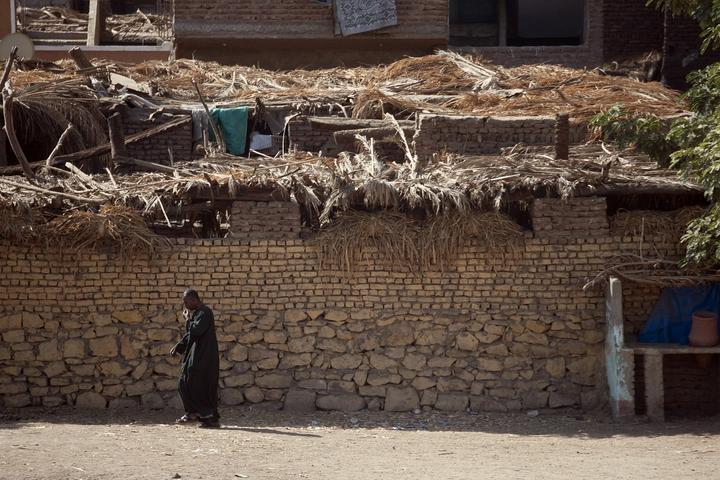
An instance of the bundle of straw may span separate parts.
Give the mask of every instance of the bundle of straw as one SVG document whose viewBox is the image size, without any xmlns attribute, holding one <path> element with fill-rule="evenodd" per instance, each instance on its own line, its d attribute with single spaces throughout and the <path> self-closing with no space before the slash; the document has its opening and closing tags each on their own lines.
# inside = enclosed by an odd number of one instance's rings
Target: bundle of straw
<svg viewBox="0 0 720 480">
<path fill-rule="evenodd" d="M 43 238 L 45 220 L 41 213 L 31 208 L 19 208 L 3 201 L 0 205 L 0 216 L 3 220 L 0 224 L 0 239 L 9 241 L 16 244 L 25 244 L 35 242 Z"/>
<path fill-rule="evenodd" d="M 89 211 L 75 211 L 69 214 L 54 219 L 47 224 L 47 232 L 58 240 L 59 245 L 72 250 L 93 250 L 100 251 L 117 250 L 124 255 L 147 254 L 152 255 L 164 249 L 169 249 L 171 245 L 168 239 L 157 235 L 151 231 L 142 216 L 135 210 L 120 206 L 106 204 L 96 213 Z"/>
<path fill-rule="evenodd" d="M 624 236 L 660 236 L 664 238 L 678 240 L 684 233 L 689 223 L 700 216 L 705 210 L 701 207 L 687 207 L 681 209 L 670 211 L 638 210 L 620 210 L 610 218 L 611 233 Z"/>
<path fill-rule="evenodd" d="M 376 260 L 396 266 L 401 265 L 416 273 L 436 267 L 443 269 L 449 268 L 456 259 L 461 248 L 471 243 L 499 253 L 519 245 L 524 238 L 522 228 L 510 218 L 496 212 L 478 212 L 471 214 L 453 214 L 433 216 L 425 221 L 417 221 L 407 214 L 389 211 L 370 212 L 352 210 L 345 212 L 329 226 L 321 230 L 314 240 L 317 246 L 321 266 L 335 265 L 341 270 L 350 272 L 362 264 L 369 265 Z"/>
</svg>

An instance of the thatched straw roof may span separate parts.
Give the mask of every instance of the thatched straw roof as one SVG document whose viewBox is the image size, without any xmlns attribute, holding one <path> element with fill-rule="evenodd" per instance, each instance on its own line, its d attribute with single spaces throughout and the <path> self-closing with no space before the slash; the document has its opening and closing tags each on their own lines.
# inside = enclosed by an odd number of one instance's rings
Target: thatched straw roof
<svg viewBox="0 0 720 480">
<path fill-rule="evenodd" d="M 272 71 L 246 66 L 226 66 L 211 62 L 183 59 L 168 62 L 150 61 L 135 65 L 128 65 L 96 60 L 99 69 L 128 76 L 154 93 L 153 102 L 176 103 L 197 102 L 197 97 L 191 81 L 196 80 L 210 102 L 254 104 L 257 97 L 268 103 L 284 103 L 288 105 L 315 104 L 335 108 L 354 118 L 382 118 L 383 113 L 409 116 L 419 112 L 514 116 L 543 115 L 564 112 L 579 120 L 588 120 L 592 115 L 617 104 L 623 104 L 631 111 L 667 116 L 683 113 L 684 107 L 679 94 L 656 83 L 643 83 L 629 78 L 604 76 L 601 71 L 588 71 L 548 65 L 540 65 L 503 68 L 480 59 L 441 50 L 433 55 L 403 59 L 385 66 L 321 69 L 316 70 Z M 49 66 L 17 72 L 13 80 L 18 87 L 34 83 L 55 81 L 60 77 L 78 77 L 74 67 L 68 60 Z"/>
<path fill-rule="evenodd" d="M 12 117 L 18 130 L 26 135 L 18 140 L 33 166 L 24 163 L 27 177 L 0 176 L 0 207 L 8 220 L 0 231 L 0 238 L 12 241 L 58 241 L 73 248 L 99 248 L 120 244 L 125 250 L 152 249 L 164 244 L 152 229 L 163 223 L 171 231 L 196 220 L 222 222 L 223 213 L 232 201 L 270 198 L 297 202 L 302 208 L 304 225 L 315 230 L 328 230 L 358 211 L 410 214 L 431 219 L 422 228 L 448 224 L 478 225 L 479 219 L 467 220 L 480 212 L 503 212 L 513 205 L 526 205 L 534 198 L 647 193 L 700 194 L 703 189 L 631 151 L 613 152 L 597 144 L 573 148 L 570 160 L 555 160 L 549 148 L 514 148 L 493 157 L 469 157 L 441 155 L 426 164 L 419 162 L 402 128 L 388 110 L 410 117 L 420 112 L 464 112 L 481 115 L 568 112 L 578 120 L 620 102 L 631 110 L 667 115 L 683 111 L 678 94 L 661 86 L 560 67 L 536 66 L 505 69 L 445 51 L 435 55 L 406 59 L 380 67 L 283 72 L 272 72 L 249 67 L 227 67 L 196 61 L 150 62 L 135 66 L 101 63 L 77 71 L 64 62 L 13 71 L 4 94 L 16 92 Z M 117 162 L 118 169 L 97 174 L 83 172 L 80 160 L 110 152 L 101 106 L 122 102 L 108 75 L 112 72 L 128 75 L 137 87 L 153 93 L 152 102 L 169 104 L 196 101 L 199 93 L 191 87 L 196 80 L 209 100 L 254 104 L 256 98 L 283 103 L 291 109 L 306 101 L 329 105 L 348 116 L 386 119 L 394 127 L 405 157 L 389 163 L 378 160 L 372 139 L 356 138 L 363 148 L 358 154 L 343 153 L 337 158 L 322 158 L 298 151 L 271 158 L 243 159 L 218 153 L 210 146 L 208 159 L 171 166 L 144 164 L 159 171 L 130 173 Z M 417 240 L 422 246 L 436 252 L 435 237 Z M 2 167 L 2 173 L 15 173 L 17 167 Z M 208 234 L 221 235 L 221 229 L 216 224 Z M 126 142 L 148 133 L 127 136 Z M 445 245 L 457 245 L 457 235 Z M 70 132 L 64 144 L 57 139 Z"/>
<path fill-rule="evenodd" d="M 98 213 L 102 205 L 110 204 L 132 209 L 148 221 L 172 224 L 189 208 L 201 204 L 222 208 L 234 200 L 262 198 L 295 201 L 303 208 L 305 224 L 316 229 L 330 226 L 342 212 L 351 210 L 413 212 L 435 215 L 501 210 L 514 202 L 528 203 L 534 197 L 561 197 L 618 194 L 663 193 L 671 194 L 702 193 L 702 187 L 677 176 L 675 172 L 659 168 L 647 158 L 629 151 L 613 152 L 594 144 L 571 149 L 571 160 L 554 160 L 546 148 L 510 149 L 500 156 L 484 157 L 443 157 L 422 167 L 410 153 L 404 163 L 382 163 L 372 154 L 372 141 L 364 153 L 346 154 L 337 159 L 322 158 L 302 153 L 289 154 L 280 158 L 249 161 L 223 157 L 177 165 L 174 174 L 154 172 L 86 175 L 52 168 L 41 171 L 33 183 L 20 176 L 0 177 L 0 204 L 13 212 L 11 222 L 24 226 L 3 237 L 17 240 L 24 227 L 80 210 Z"/>
</svg>

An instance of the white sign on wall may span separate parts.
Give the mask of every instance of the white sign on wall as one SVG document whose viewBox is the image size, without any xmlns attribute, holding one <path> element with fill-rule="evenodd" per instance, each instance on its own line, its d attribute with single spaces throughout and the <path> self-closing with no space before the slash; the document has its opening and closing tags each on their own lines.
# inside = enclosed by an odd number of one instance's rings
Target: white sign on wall
<svg viewBox="0 0 720 480">
<path fill-rule="evenodd" d="M 398 24 L 395 0 L 335 0 L 335 15 L 340 28 L 341 34 L 345 36 L 376 30 L 396 25 Z"/>
</svg>

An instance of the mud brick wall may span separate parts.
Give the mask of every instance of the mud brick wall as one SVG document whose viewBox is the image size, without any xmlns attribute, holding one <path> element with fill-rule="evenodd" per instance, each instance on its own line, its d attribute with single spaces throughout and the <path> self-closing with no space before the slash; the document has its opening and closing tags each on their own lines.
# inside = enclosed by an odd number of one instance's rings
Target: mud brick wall
<svg viewBox="0 0 720 480">
<path fill-rule="evenodd" d="M 334 132 L 359 128 L 388 127 L 387 123 L 380 120 L 360 120 L 352 124 L 342 124 L 317 126 L 312 124 L 307 116 L 299 116 L 292 119 L 289 123 L 290 148 L 296 150 L 317 153 L 321 152 L 326 156 L 335 156 L 344 151 L 359 152 L 363 148 L 356 142 L 349 144 L 337 144 L 334 137 Z M 405 155 L 404 149 L 400 146 L 398 139 L 390 139 L 384 140 L 376 139 L 374 143 L 375 154 L 381 159 L 402 162 Z M 409 139 L 415 134 L 414 122 L 410 127 L 407 122 L 400 120 L 401 124 Z"/>
<path fill-rule="evenodd" d="M 607 215 L 607 205 L 604 198 L 598 197 L 596 198 L 572 198 L 565 202 L 553 202 L 537 201 L 533 203 L 531 213 L 533 224 L 533 229 L 537 235 L 547 238 L 574 236 L 609 237 L 609 225 Z"/>
<path fill-rule="evenodd" d="M 247 0 L 230 2 L 219 0 L 212 0 L 201 3 L 190 0 L 176 0 L 175 5 L 175 34 L 179 39 L 190 38 L 260 38 L 273 39 L 280 38 L 289 39 L 316 38 L 333 39 L 335 35 L 334 19 L 331 7 L 314 1 L 302 0 Z M 397 0 L 398 26 L 392 27 L 362 35 L 358 37 L 377 37 L 391 39 L 446 39 L 448 34 L 448 0 Z"/>
<path fill-rule="evenodd" d="M 663 40 L 663 14 L 659 10 L 646 6 L 646 0 L 605 0 L 603 8 L 604 20 L 604 58 L 608 60 L 632 58 L 654 51 L 661 52 Z"/>
<path fill-rule="evenodd" d="M 72 404 L 82 408 L 177 407 L 176 384 L 178 360 L 167 355 L 182 330 L 178 301 L 184 287 L 196 287 L 215 312 L 221 355 L 221 400 L 224 405 L 270 402 L 288 409 L 361 409 L 410 410 L 424 406 L 445 410 L 511 411 L 523 409 L 569 407 L 592 408 L 605 402 L 606 381 L 603 369 L 604 291 L 581 289 L 587 278 L 597 273 L 607 257 L 632 246 L 600 229 L 581 229 L 569 216 L 553 218 L 554 231 L 527 232 L 524 245 L 505 251 L 491 251 L 469 240 L 449 269 L 430 269 L 419 276 L 376 255 L 347 274 L 331 266 L 319 267 L 315 245 L 303 240 L 174 240 L 175 248 L 165 257 L 127 260 L 89 252 L 74 253 L 9 245 L 0 249 L 0 286 L 4 293 L 0 306 L 0 400 L 5 407 Z M 602 217 L 601 199 L 574 199 L 570 205 L 590 219 L 591 211 Z M 535 213 L 564 208 L 562 200 L 536 200 Z"/>
<path fill-rule="evenodd" d="M 133 143 L 127 144 L 127 155 L 142 160 L 165 164 L 169 163 L 168 147 L 172 148 L 174 161 L 186 161 L 192 159 L 192 121 L 147 139 Z M 124 113 L 123 118 L 123 125 L 126 136 L 141 132 L 181 117 L 190 117 L 190 115 L 159 115 L 152 121 L 149 117 L 153 110 L 141 110 L 133 109 L 132 113 Z"/>
<path fill-rule="evenodd" d="M 290 148 L 302 151 L 315 152 L 324 151 L 334 143 L 333 136 L 333 132 L 321 129 L 313 128 L 306 116 L 299 116 L 291 120 L 288 125 L 290 142 Z"/>
<path fill-rule="evenodd" d="M 235 239 L 248 241 L 253 240 L 289 240 L 299 238 L 301 229 L 299 206 L 295 203 L 287 202 L 272 202 L 238 201 L 232 203 L 229 236 Z"/>
<path fill-rule="evenodd" d="M 555 117 L 488 117 L 426 114 L 420 117 L 418 130 L 414 138 L 419 158 L 429 158 L 435 153 L 441 151 L 460 154 L 475 155 L 499 153 L 501 148 L 513 146 L 519 143 L 527 145 L 553 145 L 555 140 Z M 574 144 L 585 142 L 588 133 L 586 124 L 572 123 L 570 130 L 570 141 Z"/>
</svg>

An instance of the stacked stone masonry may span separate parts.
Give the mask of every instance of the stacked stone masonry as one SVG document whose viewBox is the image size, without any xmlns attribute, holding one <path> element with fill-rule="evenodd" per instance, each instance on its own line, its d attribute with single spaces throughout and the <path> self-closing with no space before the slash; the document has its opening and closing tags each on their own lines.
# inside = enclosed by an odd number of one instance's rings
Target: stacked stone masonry
<svg viewBox="0 0 720 480">
<path fill-rule="evenodd" d="M 302 240 L 174 240 L 176 247 L 167 257 L 129 261 L 87 252 L 74 254 L 57 250 L 3 246 L 0 285 L 5 295 L 0 307 L 0 401 L 5 407 L 74 405 L 90 408 L 177 405 L 178 360 L 167 354 L 181 334 L 179 295 L 186 286 L 197 288 L 215 312 L 221 355 L 221 402 L 226 405 L 268 402 L 290 409 L 362 409 L 410 410 L 425 406 L 443 410 L 505 411 L 562 407 L 592 408 L 605 402 L 605 378 L 603 370 L 604 291 L 581 289 L 586 279 L 599 271 L 607 257 L 638 245 L 639 238 L 609 236 L 606 229 L 582 229 L 558 216 L 551 218 L 555 231 L 565 229 L 565 236 L 528 232 L 523 246 L 499 252 L 468 242 L 450 269 L 425 271 L 422 277 L 377 259 L 357 266 L 351 274 L 318 266 L 316 247 Z M 627 315 L 641 317 L 646 304 L 635 300 L 647 291 L 626 289 Z M 572 208 L 601 217 L 603 199 L 573 199 Z M 537 200 L 533 211 L 545 214 L 564 205 L 560 200 Z M 670 250 L 674 243 L 656 241 L 654 248 Z M 649 249 L 652 237 L 642 240 Z"/>
</svg>

